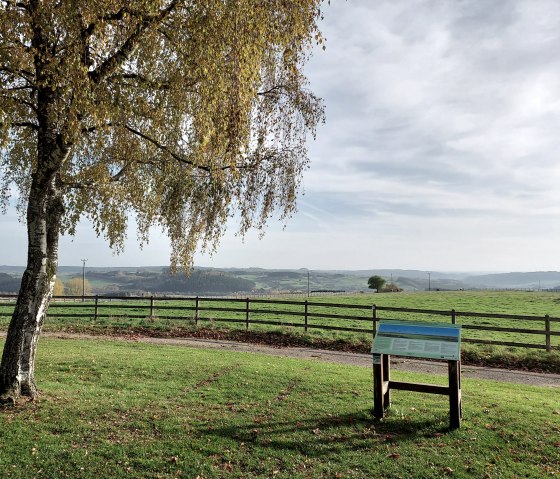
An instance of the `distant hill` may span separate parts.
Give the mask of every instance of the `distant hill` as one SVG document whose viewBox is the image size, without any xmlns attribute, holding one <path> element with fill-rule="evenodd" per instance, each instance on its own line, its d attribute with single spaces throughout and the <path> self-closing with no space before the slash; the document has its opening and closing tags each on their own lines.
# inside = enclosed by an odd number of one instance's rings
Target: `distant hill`
<svg viewBox="0 0 560 479">
<path fill-rule="evenodd" d="M 471 276 L 464 279 L 470 283 L 477 284 L 489 288 L 523 288 L 542 289 L 553 288 L 557 289 L 560 285 L 560 272 L 554 271 L 542 271 L 538 272 L 515 272 L 495 274 L 491 274 Z"/>
<path fill-rule="evenodd" d="M 440 290 L 444 291 L 451 290 L 456 290 L 473 289 L 473 287 L 464 282 L 453 279 L 432 277 L 429 282 L 427 278 L 417 278 L 397 277 L 394 281 L 396 284 L 405 290 L 420 291 L 431 289 L 432 290 Z"/>
<path fill-rule="evenodd" d="M 21 282 L 21 278 L 17 277 L 4 273 L 0 273 L 0 292 L 10 294 L 15 294 L 19 292 Z"/>
<path fill-rule="evenodd" d="M 367 280 L 371 275 L 381 275 L 387 282 L 392 281 L 401 288 L 407 291 L 477 289 L 560 289 L 560 272 L 553 271 L 541 272 L 521 272 L 476 274 L 464 272 L 445 272 L 397 269 L 333 270 L 242 268 L 216 268 L 196 267 L 187 278 L 182 272 L 172 276 L 165 266 L 116 268 L 104 267 L 86 267 L 86 276 L 96 294 L 152 293 L 157 294 L 171 293 L 180 294 L 210 294 L 263 293 L 322 291 L 368 291 Z M 0 266 L 0 292 L 17 292 L 24 267 Z M 82 265 L 76 266 L 61 266 L 57 276 L 64 282 L 75 277 L 82 278 Z"/>
<path fill-rule="evenodd" d="M 170 274 L 168 269 L 160 267 L 160 271 L 146 271 L 142 270 L 130 271 L 87 271 L 86 276 L 97 292 L 114 293 L 140 292 L 159 293 L 194 294 L 226 294 L 252 291 L 255 287 L 255 282 L 237 277 L 229 273 L 213 270 L 208 271 L 195 269 L 188 277 L 184 273 Z"/>
<path fill-rule="evenodd" d="M 411 279 L 418 279 L 427 278 L 429 272 L 432 279 L 439 279 L 437 278 L 448 279 L 461 280 L 475 273 L 459 272 L 444 272 L 419 270 L 401 269 L 369 269 L 367 270 L 354 270 L 328 271 L 331 272 L 337 272 L 349 275 L 354 275 L 368 278 L 373 275 L 378 275 L 388 279 L 392 276 L 395 277 Z"/>
<path fill-rule="evenodd" d="M 207 271 L 195 270 L 188 276 L 182 273 L 171 275 L 168 271 L 143 278 L 138 279 L 128 284 L 127 287 L 133 290 L 143 290 L 155 293 L 198 293 L 223 294 L 252 291 L 255 287 L 255 282 L 234 276 L 228 273 L 217 271 Z"/>
</svg>

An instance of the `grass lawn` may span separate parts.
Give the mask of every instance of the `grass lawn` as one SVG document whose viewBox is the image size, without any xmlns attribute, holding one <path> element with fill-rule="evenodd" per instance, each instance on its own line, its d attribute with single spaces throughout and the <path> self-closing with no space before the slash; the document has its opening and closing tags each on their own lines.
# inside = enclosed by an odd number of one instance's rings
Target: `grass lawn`
<svg viewBox="0 0 560 479">
<path fill-rule="evenodd" d="M 464 420 L 461 429 L 448 433 L 448 398 L 395 390 L 390 414 L 383 422 L 372 419 L 372 369 L 230 352 L 212 351 L 122 342 L 41 339 L 36 375 L 42 394 L 40 400 L 0 411 L 0 477 L 22 478 L 207 478 L 228 477 L 251 478 L 436 478 L 441 477 L 486 478 L 557 477 L 560 473 L 560 389 L 539 388 L 464 379 L 463 384 Z M 394 372 L 394 379 L 445 383 L 446 377 L 430 377 Z"/>
</svg>

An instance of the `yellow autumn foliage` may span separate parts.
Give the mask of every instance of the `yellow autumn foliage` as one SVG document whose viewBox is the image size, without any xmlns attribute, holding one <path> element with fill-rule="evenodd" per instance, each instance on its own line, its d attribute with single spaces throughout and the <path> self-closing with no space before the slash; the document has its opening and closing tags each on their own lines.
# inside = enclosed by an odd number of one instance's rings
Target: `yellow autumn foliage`
<svg viewBox="0 0 560 479">
<path fill-rule="evenodd" d="M 317 25 L 321 0 L 260 1 L 248 0 L 207 0 L 199 3 L 188 0 L 46 0 L 38 2 L 0 1 L 0 143 L 7 153 L 0 156 L 0 190 L 6 203 L 14 185 L 20 189 L 21 211 L 27 211 L 25 201 L 35 201 L 32 179 L 40 189 L 51 183 L 53 204 L 60 205 L 61 218 L 50 217 L 56 231 L 73 234 L 79 218 L 86 217 L 117 252 L 123 246 L 130 215 L 134 215 L 140 240 L 147 241 L 150 228 L 156 225 L 168 234 L 172 247 L 171 265 L 188 267 L 196 247 L 215 249 L 229 219 L 235 218 L 243 235 L 251 226 L 261 230 L 275 210 L 284 220 L 294 212 L 301 174 L 308 164 L 306 141 L 324 115 L 321 101 L 308 90 L 303 68 L 311 44 L 324 42 Z"/>
</svg>

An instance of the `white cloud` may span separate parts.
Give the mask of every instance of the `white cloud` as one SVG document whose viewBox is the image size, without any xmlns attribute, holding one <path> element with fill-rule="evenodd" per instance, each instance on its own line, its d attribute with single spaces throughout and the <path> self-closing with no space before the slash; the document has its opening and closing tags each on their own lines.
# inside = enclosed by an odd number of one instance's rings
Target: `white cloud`
<svg viewBox="0 0 560 479">
<path fill-rule="evenodd" d="M 342 268 L 394 267 L 451 270 L 517 270 L 560 269 L 556 246 L 560 240 L 560 74 L 560 3 L 556 0 L 512 0 L 507 2 L 427 0 L 397 2 L 391 0 L 334 0 L 324 8 L 327 49 L 316 51 L 307 69 L 313 90 L 327 101 L 327 124 L 319 129 L 317 141 L 310 145 L 312 165 L 304 177 L 305 193 L 300 202 L 300 211 L 284 228 L 274 223 L 262 242 L 252 233 L 244 242 L 228 233 L 214 259 L 198 255 L 199 263 L 219 266 Z M 113 258 L 104 242 L 94 239 L 85 226 L 72 244 L 65 240 L 60 264 L 77 264 L 84 247 L 95 253 L 98 263 L 127 265 L 166 263 L 169 250 L 164 238 L 156 234 L 147 250 L 141 254 L 133 241 L 121 258 Z M 0 263 L 10 262 L 13 255 L 0 252 Z M 7 237 L 10 226 L 3 222 L 3 236 Z"/>
</svg>

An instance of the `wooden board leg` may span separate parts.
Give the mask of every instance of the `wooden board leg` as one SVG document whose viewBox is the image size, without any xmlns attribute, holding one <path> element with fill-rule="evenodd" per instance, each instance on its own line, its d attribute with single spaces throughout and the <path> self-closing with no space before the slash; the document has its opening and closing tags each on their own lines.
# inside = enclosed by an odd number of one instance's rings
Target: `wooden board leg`
<svg viewBox="0 0 560 479">
<path fill-rule="evenodd" d="M 373 368 L 374 397 L 374 408 L 373 412 L 375 418 L 383 418 L 385 409 L 384 400 L 383 388 L 384 380 L 383 369 L 382 364 L 377 364 L 376 365 L 374 361 Z M 384 360 L 382 355 L 380 363 Z"/>
<path fill-rule="evenodd" d="M 384 383 L 390 382 L 390 355 L 386 354 L 382 356 L 383 379 Z M 390 405 L 390 389 L 387 384 L 386 390 L 384 397 L 384 408 L 387 409 Z"/>
<path fill-rule="evenodd" d="M 459 372 L 460 368 L 457 361 L 448 361 L 449 385 L 450 416 L 450 429 L 456 429 L 460 427 L 461 415 L 461 403 L 460 380 Z"/>
<path fill-rule="evenodd" d="M 463 416 L 462 405 L 462 396 L 461 375 L 461 363 L 460 359 L 457 363 L 458 373 L 459 394 L 459 410 L 460 418 L 461 420 Z"/>
</svg>

